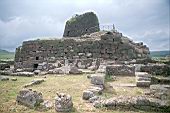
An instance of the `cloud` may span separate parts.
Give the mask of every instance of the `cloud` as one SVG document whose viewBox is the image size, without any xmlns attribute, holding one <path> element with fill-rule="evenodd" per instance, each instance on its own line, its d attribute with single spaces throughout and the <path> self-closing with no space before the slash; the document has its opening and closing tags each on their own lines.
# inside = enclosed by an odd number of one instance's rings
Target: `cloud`
<svg viewBox="0 0 170 113">
<path fill-rule="evenodd" d="M 58 38 L 62 37 L 62 34 L 64 29 L 64 25 L 67 19 L 68 19 L 73 15 L 77 13 L 82 13 L 88 11 L 94 11 L 99 18 L 100 24 L 115 24 L 116 29 L 117 29 L 124 34 L 130 37 L 136 41 L 142 41 L 149 46 L 151 50 L 161 50 L 168 49 L 169 31 L 169 18 L 170 20 L 169 11 L 169 0 L 137 0 L 139 1 L 133 0 L 100 0 L 64 0 L 60 1 L 56 0 L 12 0 L 1 0 L 0 7 L 0 48 L 9 50 L 13 50 L 22 43 L 23 40 L 34 39 L 37 37 L 53 36 Z"/>
<path fill-rule="evenodd" d="M 0 32 L 1 30 L 0 37 L 0 48 L 10 50 L 14 50 L 18 45 L 22 44 L 23 40 L 34 39 L 35 39 L 38 37 L 46 37 L 51 36 L 55 37 L 60 38 L 59 36 L 62 36 L 61 31 L 63 31 L 63 23 L 59 23 L 61 22 L 57 21 L 57 18 L 53 18 L 45 16 L 46 17 L 42 16 L 44 17 L 35 18 L 37 19 L 33 18 L 17 17 L 12 17 L 14 18 L 7 22 L 0 20 Z"/>
</svg>

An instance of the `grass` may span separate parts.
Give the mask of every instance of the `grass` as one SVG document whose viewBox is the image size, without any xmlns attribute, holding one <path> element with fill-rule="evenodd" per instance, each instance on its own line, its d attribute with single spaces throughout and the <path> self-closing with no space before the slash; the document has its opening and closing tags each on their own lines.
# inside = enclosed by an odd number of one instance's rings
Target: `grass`
<svg viewBox="0 0 170 113">
<path fill-rule="evenodd" d="M 22 88 L 22 86 L 30 82 L 34 79 L 37 79 L 42 78 L 46 80 L 42 84 L 31 86 L 33 87 L 27 87 L 37 91 L 42 92 L 44 100 L 50 100 L 54 102 L 54 98 L 55 98 L 57 92 L 61 92 L 70 94 L 71 95 L 73 100 L 74 108 L 72 112 L 77 113 L 135 113 L 137 112 L 127 111 L 117 111 L 119 110 L 113 111 L 105 109 L 97 109 L 93 107 L 91 103 L 89 103 L 86 101 L 82 100 L 82 94 L 83 90 L 87 89 L 91 84 L 89 79 L 87 79 L 86 75 L 73 75 L 63 76 L 47 75 L 46 74 L 47 78 L 43 78 L 43 76 L 29 77 L 16 77 L 18 81 L 10 81 L 12 80 L 6 81 L 0 81 L 0 113 L 9 113 L 13 112 L 20 113 L 40 113 L 38 112 L 45 113 L 55 113 L 57 112 L 53 108 L 49 110 L 45 111 L 39 111 L 39 109 L 31 109 L 22 105 L 18 105 L 16 102 L 16 97 L 18 93 Z M 138 88 L 131 89 L 126 88 L 125 87 L 126 91 L 119 87 L 120 88 L 113 87 L 113 89 L 108 89 L 109 85 L 108 85 L 103 93 L 103 95 L 107 98 L 114 97 L 112 96 L 126 95 L 130 95 L 134 92 L 134 95 L 140 95 L 143 90 Z M 118 77 L 116 82 L 114 83 L 129 83 L 134 82 L 134 77 L 129 78 L 127 77 Z"/>
<path fill-rule="evenodd" d="M 0 60 L 7 60 L 14 59 L 15 54 L 13 53 L 0 53 Z"/>
</svg>

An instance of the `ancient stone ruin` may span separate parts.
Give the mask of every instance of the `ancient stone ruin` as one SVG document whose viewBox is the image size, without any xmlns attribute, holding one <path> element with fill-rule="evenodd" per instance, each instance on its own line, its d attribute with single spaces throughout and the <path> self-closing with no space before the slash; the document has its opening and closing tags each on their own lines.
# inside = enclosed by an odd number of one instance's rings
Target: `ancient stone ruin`
<svg viewBox="0 0 170 113">
<path fill-rule="evenodd" d="M 37 40 L 24 41 L 22 45 L 16 49 L 15 60 L 15 66 L 14 64 L 15 69 L 23 69 L 27 71 L 31 71 L 39 69 L 40 70 L 49 70 L 50 68 L 54 68 L 63 65 L 66 62 L 61 60 L 67 59 L 69 64 L 69 62 L 74 62 L 78 60 L 83 61 L 84 59 L 86 60 L 90 60 L 90 64 L 95 59 L 110 60 L 121 61 L 140 58 L 138 59 L 144 58 L 148 58 L 149 52 L 149 48 L 145 45 L 142 44 L 144 43 L 136 43 L 131 40 L 125 36 L 115 30 L 109 31 L 99 31 L 99 25 L 97 17 L 95 14 L 90 12 L 91 13 L 86 13 L 82 15 L 77 16 L 68 21 L 67 20 L 66 27 L 64 32 L 64 36 L 67 36 L 67 33 L 70 29 L 70 34 L 66 37 L 59 39 L 53 39 L 41 40 L 37 39 Z M 88 33 L 84 32 L 85 28 L 86 28 L 93 31 L 89 31 Z M 76 30 L 77 31 L 76 35 L 75 33 L 71 33 L 71 30 Z M 76 65 L 83 64 L 78 61 Z M 91 29 L 91 27 L 97 26 L 95 29 Z M 78 32 L 80 28 L 82 32 Z M 69 24 L 70 20 L 72 22 Z M 76 37 L 71 37 L 74 36 Z M 57 62 L 60 61 L 62 62 Z"/>
<path fill-rule="evenodd" d="M 97 16 L 92 11 L 81 15 L 77 15 L 66 22 L 63 38 L 59 39 L 48 39 L 24 41 L 22 45 L 16 49 L 14 69 L 9 67 L 11 66 L 4 63 L 0 64 L 0 75 L 7 75 L 16 76 L 17 78 L 2 76 L 0 76 L 0 82 L 6 83 L 10 81 L 16 83 L 20 82 L 22 77 L 17 77 L 20 76 L 25 76 L 24 81 L 26 77 L 42 78 L 40 79 L 34 79 L 30 82 L 22 86 L 24 89 L 20 91 L 16 98 L 16 102 L 31 108 L 44 110 L 55 109 L 56 112 L 69 112 L 80 109 L 76 105 L 83 105 L 82 100 L 88 108 L 87 104 L 94 108 L 103 108 L 102 113 L 104 109 L 136 111 L 136 110 L 162 112 L 170 112 L 170 78 L 162 77 L 170 75 L 170 64 L 158 64 L 149 58 L 149 48 L 141 42 L 142 43 L 136 43 L 116 30 L 115 29 L 114 24 L 112 30 L 103 30 L 101 31 Z M 70 76 L 74 75 L 83 77 L 86 75 L 89 80 L 88 88 L 82 80 L 80 84 L 78 84 L 71 79 L 68 79 L 73 82 L 73 86 L 69 85 L 68 94 L 71 88 L 73 87 L 78 89 L 74 92 L 78 94 L 76 91 L 82 91 L 82 95 L 76 95 L 80 100 L 81 102 L 75 103 L 74 94 L 70 95 L 65 93 L 57 93 L 55 99 L 52 99 L 50 95 L 47 100 L 41 95 L 47 92 L 53 93 L 55 91 L 63 91 L 64 86 L 58 87 L 55 86 L 57 82 L 50 79 L 52 73 L 57 81 L 58 77 L 70 74 Z M 41 93 L 38 91 L 33 91 L 29 88 L 40 85 L 45 88 L 49 81 L 54 82 L 54 88 L 48 90 Z M 78 88 L 81 84 L 84 88 Z M 86 112 L 94 112 L 88 109 Z M 81 111 L 86 109 L 81 109 Z M 46 93 L 44 97 L 46 97 Z"/>
<path fill-rule="evenodd" d="M 71 111 L 73 107 L 72 98 L 69 94 L 61 93 L 57 93 L 57 97 L 55 99 L 55 110 L 58 112 L 70 112 Z"/>
<path fill-rule="evenodd" d="M 30 90 L 24 89 L 22 90 L 21 90 L 17 96 L 16 101 L 20 104 L 27 106 L 31 108 L 33 108 L 37 106 L 42 102 L 43 102 L 43 99 L 42 94 L 36 91 L 32 91 L 30 88 Z"/>
<path fill-rule="evenodd" d="M 92 12 L 88 12 L 86 13 L 85 13 L 81 15 L 77 15 L 77 14 L 66 22 L 65 28 L 63 36 L 66 37 L 76 37 L 89 33 L 98 32 L 100 30 L 99 26 L 99 22 L 97 17 L 96 14 L 95 14 Z"/>
</svg>

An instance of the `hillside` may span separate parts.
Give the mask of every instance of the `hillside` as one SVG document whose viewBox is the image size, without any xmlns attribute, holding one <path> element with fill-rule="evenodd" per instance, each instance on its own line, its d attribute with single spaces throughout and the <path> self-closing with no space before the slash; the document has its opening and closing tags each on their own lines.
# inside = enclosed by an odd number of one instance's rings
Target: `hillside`
<svg viewBox="0 0 170 113">
<path fill-rule="evenodd" d="M 4 59 L 2 60 L 14 59 L 15 53 L 14 52 L 10 52 L 5 50 L 0 49 L 0 60 Z"/>
<path fill-rule="evenodd" d="M 167 57 L 165 56 L 169 55 L 170 52 L 168 50 L 166 51 L 151 51 L 150 54 L 151 57 Z"/>
</svg>

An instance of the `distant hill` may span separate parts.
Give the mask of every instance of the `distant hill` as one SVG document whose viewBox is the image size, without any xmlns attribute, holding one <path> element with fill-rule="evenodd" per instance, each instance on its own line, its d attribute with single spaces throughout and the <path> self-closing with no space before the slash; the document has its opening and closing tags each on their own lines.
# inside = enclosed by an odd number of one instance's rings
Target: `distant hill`
<svg viewBox="0 0 170 113">
<path fill-rule="evenodd" d="M 151 57 L 167 57 L 165 56 L 170 55 L 169 53 L 170 53 L 168 50 L 166 51 L 151 51 L 150 54 Z"/>
<path fill-rule="evenodd" d="M 3 60 L 14 59 L 15 53 L 14 52 L 10 52 L 5 50 L 0 49 L 0 60 Z"/>
</svg>

